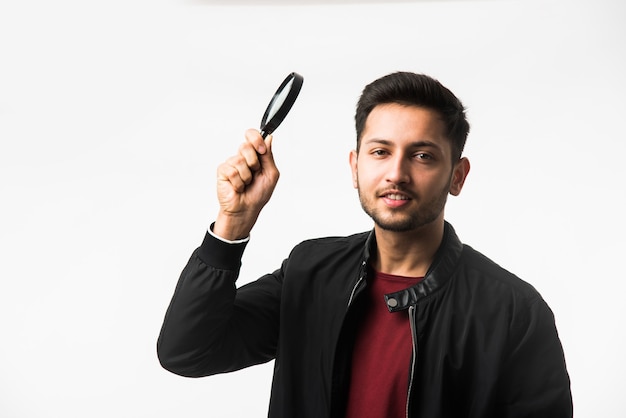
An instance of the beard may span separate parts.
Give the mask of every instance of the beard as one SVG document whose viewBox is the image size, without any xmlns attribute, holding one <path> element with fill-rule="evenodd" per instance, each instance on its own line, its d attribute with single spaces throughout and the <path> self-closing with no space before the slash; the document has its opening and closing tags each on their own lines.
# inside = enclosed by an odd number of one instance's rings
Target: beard
<svg viewBox="0 0 626 418">
<path fill-rule="evenodd" d="M 376 203 L 381 193 L 376 193 L 372 199 L 365 196 L 361 189 L 357 184 L 358 193 L 361 205 L 366 214 L 371 217 L 377 226 L 384 230 L 395 232 L 406 232 L 418 229 L 433 222 L 440 216 L 444 209 L 449 191 L 451 181 L 443 188 L 431 199 L 421 203 L 414 194 L 395 186 L 395 190 L 402 191 L 410 196 L 412 202 L 418 203 L 417 209 L 412 211 L 402 208 L 395 209 L 378 207 Z"/>
</svg>

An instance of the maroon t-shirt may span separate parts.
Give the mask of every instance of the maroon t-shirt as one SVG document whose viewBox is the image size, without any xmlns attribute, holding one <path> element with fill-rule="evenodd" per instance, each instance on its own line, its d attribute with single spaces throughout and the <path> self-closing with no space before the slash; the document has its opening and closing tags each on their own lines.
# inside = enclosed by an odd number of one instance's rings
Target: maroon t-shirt
<svg viewBox="0 0 626 418">
<path fill-rule="evenodd" d="M 408 391 L 409 372 L 412 354 L 412 342 L 409 318 L 406 310 L 390 313 L 383 295 L 405 289 L 419 282 L 423 278 L 414 278 L 397 276 L 376 272 L 368 278 L 368 285 L 366 289 L 367 309 L 358 328 L 352 360 L 352 370 L 346 418 L 353 418 L 398 418 L 405 417 Z"/>
</svg>

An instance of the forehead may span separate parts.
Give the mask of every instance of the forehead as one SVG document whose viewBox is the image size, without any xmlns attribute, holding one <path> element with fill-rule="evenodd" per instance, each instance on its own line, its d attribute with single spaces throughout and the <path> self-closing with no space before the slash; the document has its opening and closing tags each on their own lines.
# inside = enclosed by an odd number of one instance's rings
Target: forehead
<svg viewBox="0 0 626 418">
<path fill-rule="evenodd" d="M 442 136 L 445 132 L 445 126 L 438 112 L 427 108 L 409 105 L 405 105 L 394 103 L 383 104 L 378 105 L 372 109 L 365 122 L 363 136 L 372 135 L 379 133 L 428 133 L 433 135 Z"/>
<path fill-rule="evenodd" d="M 422 107 L 391 103 L 376 106 L 367 117 L 361 140 L 363 145 L 371 141 L 379 141 L 383 140 L 398 145 L 427 141 L 437 144 L 443 148 L 449 149 L 451 145 L 445 134 L 445 125 L 437 111 Z"/>
</svg>

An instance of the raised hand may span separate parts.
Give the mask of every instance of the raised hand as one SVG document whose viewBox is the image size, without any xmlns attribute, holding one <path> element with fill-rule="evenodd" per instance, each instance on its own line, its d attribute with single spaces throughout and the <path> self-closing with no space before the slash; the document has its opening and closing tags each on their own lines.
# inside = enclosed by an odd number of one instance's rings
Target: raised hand
<svg viewBox="0 0 626 418">
<path fill-rule="evenodd" d="M 255 223 L 262 209 L 269 200 L 276 186 L 279 176 L 279 172 L 275 164 L 272 151 L 272 135 L 263 140 L 258 130 L 250 129 L 245 133 L 245 141 L 240 146 L 237 154 L 229 158 L 217 168 L 217 192 L 220 209 L 212 232 L 223 238 L 233 240 L 247 237 Z"/>
</svg>

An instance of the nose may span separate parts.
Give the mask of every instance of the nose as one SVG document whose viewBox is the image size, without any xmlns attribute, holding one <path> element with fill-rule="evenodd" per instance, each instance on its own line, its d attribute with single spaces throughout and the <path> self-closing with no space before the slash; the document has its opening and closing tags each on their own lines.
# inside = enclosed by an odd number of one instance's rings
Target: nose
<svg viewBox="0 0 626 418">
<path fill-rule="evenodd" d="M 395 184 L 405 184 L 410 182 L 409 167 L 409 162 L 407 158 L 400 153 L 389 159 L 389 165 L 387 173 L 387 182 Z"/>
</svg>

